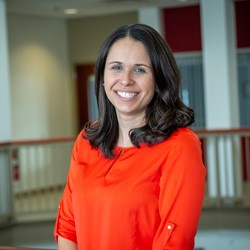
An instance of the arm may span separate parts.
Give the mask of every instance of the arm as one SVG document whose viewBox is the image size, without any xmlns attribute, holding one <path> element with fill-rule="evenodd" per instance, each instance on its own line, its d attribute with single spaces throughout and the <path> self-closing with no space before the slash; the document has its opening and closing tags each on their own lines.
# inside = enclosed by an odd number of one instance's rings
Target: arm
<svg viewBox="0 0 250 250">
<path fill-rule="evenodd" d="M 77 250 L 77 246 L 74 242 L 64 238 L 60 236 L 58 236 L 58 250 Z"/>
<path fill-rule="evenodd" d="M 75 223 L 75 218 L 72 201 L 72 191 L 73 187 L 77 174 L 77 166 L 78 142 L 77 140 L 73 148 L 70 167 L 68 174 L 67 181 L 62 198 L 58 207 L 58 212 L 54 229 L 54 236 L 56 241 L 59 245 L 59 237 L 60 239 L 60 243 L 62 248 L 59 247 L 59 249 L 68 249 L 67 246 L 69 242 L 76 245 L 77 241 Z M 78 138 L 81 138 L 79 134 Z M 66 243 L 66 248 L 65 246 Z"/>
<path fill-rule="evenodd" d="M 197 137 L 192 134 L 189 134 L 173 140 L 171 150 L 162 171 L 162 175 L 160 183 L 159 210 L 161 221 L 154 240 L 153 250 L 193 250 L 194 246 L 194 240 L 201 211 L 204 193 L 205 175 L 205 169 L 202 162 L 200 143 Z"/>
</svg>

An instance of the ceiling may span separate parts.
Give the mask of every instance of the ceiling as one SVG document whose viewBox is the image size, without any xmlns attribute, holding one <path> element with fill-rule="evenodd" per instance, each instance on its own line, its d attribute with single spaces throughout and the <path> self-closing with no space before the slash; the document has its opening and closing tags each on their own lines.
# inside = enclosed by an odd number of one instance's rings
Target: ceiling
<svg viewBox="0 0 250 250">
<path fill-rule="evenodd" d="M 93 16 L 119 13 L 126 12 L 136 11 L 141 8 L 154 7 L 172 7 L 176 6 L 197 4 L 200 0 L 6 0 L 7 12 L 10 13 L 41 16 L 49 17 L 68 18 L 86 17 Z M 64 14 L 64 10 L 70 8 L 78 9 L 78 13 L 69 15 Z"/>
</svg>

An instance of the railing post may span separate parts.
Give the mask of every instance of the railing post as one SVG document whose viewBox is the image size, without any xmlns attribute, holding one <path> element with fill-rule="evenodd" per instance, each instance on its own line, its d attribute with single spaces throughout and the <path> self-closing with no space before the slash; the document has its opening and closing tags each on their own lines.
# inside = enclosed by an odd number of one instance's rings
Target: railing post
<svg viewBox="0 0 250 250">
<path fill-rule="evenodd" d="M 240 155 L 239 150 L 240 152 L 240 146 L 239 139 L 233 137 L 235 136 L 228 134 L 222 135 L 220 137 L 218 148 L 219 148 L 220 164 L 219 163 L 220 174 L 221 196 L 224 203 L 228 205 L 232 205 L 240 199 L 242 198 L 242 185 L 241 166 Z"/>
<path fill-rule="evenodd" d="M 0 151 L 0 224 L 6 224 L 10 223 L 13 219 L 14 218 L 13 203 L 12 181 L 12 170 L 10 164 L 10 151 L 7 149 L 5 149 Z"/>
<path fill-rule="evenodd" d="M 234 175 L 235 191 L 235 201 L 242 200 L 243 196 L 243 188 L 242 181 L 243 183 L 242 162 L 242 154 L 241 137 L 238 135 L 234 135 L 232 140 L 233 142 L 233 161 L 234 167 L 233 171 Z"/>
<path fill-rule="evenodd" d="M 206 149 L 207 161 L 207 165 L 208 185 L 208 197 L 211 202 L 216 204 L 219 205 L 219 192 L 218 173 L 218 158 L 216 138 L 215 136 L 211 136 L 206 138 Z"/>
</svg>

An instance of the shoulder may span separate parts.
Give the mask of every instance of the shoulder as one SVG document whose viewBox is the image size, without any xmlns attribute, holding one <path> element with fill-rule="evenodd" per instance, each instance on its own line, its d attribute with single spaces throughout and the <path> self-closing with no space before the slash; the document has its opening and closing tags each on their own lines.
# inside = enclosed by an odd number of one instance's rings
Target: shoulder
<svg viewBox="0 0 250 250">
<path fill-rule="evenodd" d="M 155 154 L 169 158 L 170 157 L 181 157 L 181 155 L 193 153 L 198 152 L 200 153 L 201 149 L 201 143 L 198 137 L 190 128 L 186 127 L 182 128 L 178 128 L 175 132 L 173 132 L 171 136 L 165 140 L 152 146 L 147 146 L 148 150 L 151 150 Z"/>
<path fill-rule="evenodd" d="M 92 149 L 90 144 L 88 140 L 85 137 L 85 133 L 83 129 L 77 136 L 76 140 L 75 141 L 73 149 L 73 153 L 78 154 L 82 154 L 88 152 Z"/>
<path fill-rule="evenodd" d="M 87 160 L 94 157 L 94 158 L 98 157 L 98 159 L 101 155 L 100 151 L 96 148 L 93 148 L 90 143 L 89 140 L 87 140 L 85 136 L 86 134 L 84 130 L 82 130 L 78 135 L 75 142 L 73 150 L 73 155 L 75 155 L 76 159 L 81 160 L 85 159 L 86 160 Z"/>
<path fill-rule="evenodd" d="M 175 131 L 169 138 L 168 140 L 173 142 L 175 143 L 179 143 L 183 144 L 188 143 L 195 143 L 200 142 L 199 138 L 198 137 L 190 128 L 186 127 L 184 128 L 180 128 Z"/>
<path fill-rule="evenodd" d="M 169 149 L 169 153 L 177 155 L 190 154 L 197 152 L 197 153 L 201 151 L 201 143 L 199 138 L 190 128 L 186 127 L 184 128 L 180 128 L 175 131 L 169 138 L 164 141 L 164 143 L 168 148 Z"/>
<path fill-rule="evenodd" d="M 202 157 L 202 151 L 200 139 L 198 137 L 191 129 L 187 128 L 180 128 L 172 134 L 165 142 L 168 146 L 168 156 L 167 161 L 165 167 L 169 170 L 174 169 L 179 171 L 183 171 L 183 173 L 192 169 L 194 171 L 199 171 L 204 172 L 204 167 Z"/>
<path fill-rule="evenodd" d="M 75 143 L 75 147 L 77 150 L 82 149 L 80 148 L 84 145 L 86 146 L 90 145 L 89 141 L 85 138 L 86 134 L 84 130 L 82 130 L 77 136 Z"/>
</svg>

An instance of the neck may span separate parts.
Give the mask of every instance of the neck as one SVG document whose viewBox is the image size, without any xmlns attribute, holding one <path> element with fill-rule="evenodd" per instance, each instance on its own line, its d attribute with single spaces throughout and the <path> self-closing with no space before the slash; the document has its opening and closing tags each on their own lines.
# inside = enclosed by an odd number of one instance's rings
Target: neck
<svg viewBox="0 0 250 250">
<path fill-rule="evenodd" d="M 129 135 L 129 131 L 134 128 L 137 128 L 143 126 L 144 122 L 144 119 L 140 116 L 127 117 L 117 116 L 118 117 L 119 129 L 119 135 L 117 145 L 121 147 L 129 147 L 133 145 L 130 139 Z"/>
</svg>

